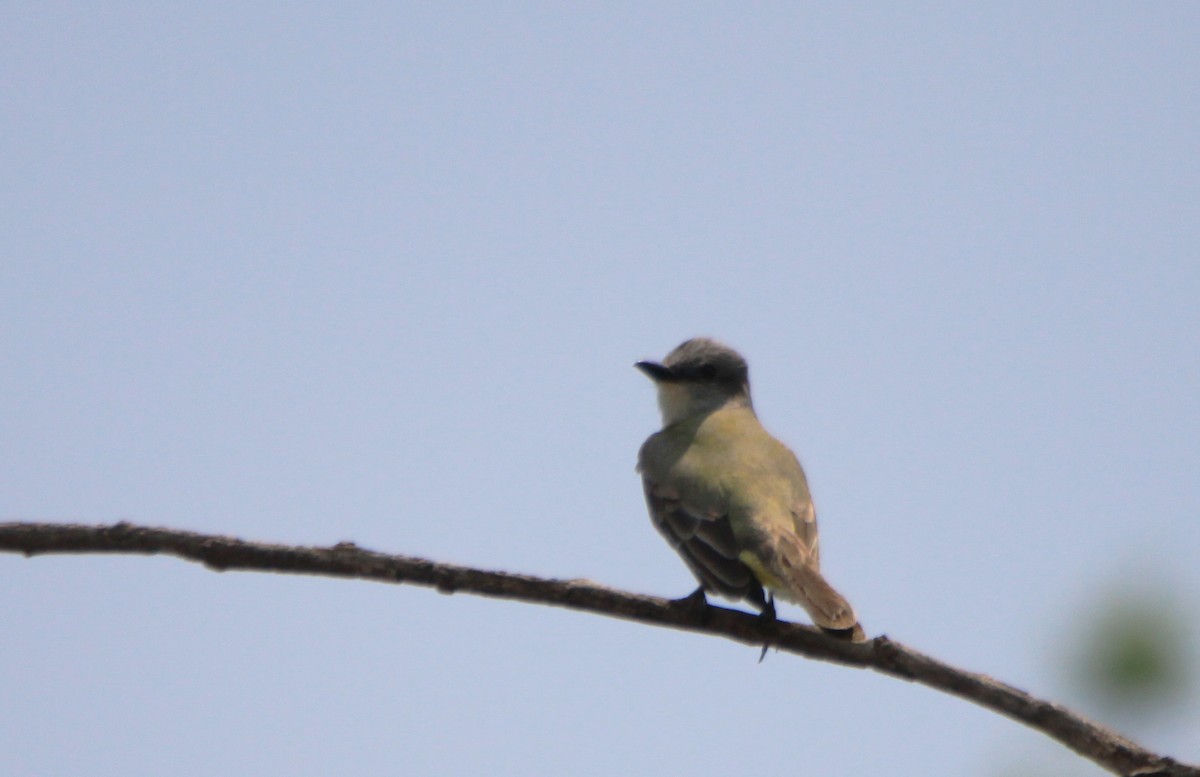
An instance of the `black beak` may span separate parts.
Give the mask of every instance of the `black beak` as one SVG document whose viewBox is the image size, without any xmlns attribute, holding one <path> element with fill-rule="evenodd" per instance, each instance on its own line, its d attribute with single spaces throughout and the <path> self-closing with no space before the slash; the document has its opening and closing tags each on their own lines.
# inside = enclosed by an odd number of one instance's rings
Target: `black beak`
<svg viewBox="0 0 1200 777">
<path fill-rule="evenodd" d="M 675 373 L 669 368 L 657 362 L 649 361 L 638 361 L 634 366 L 643 372 L 653 380 L 657 382 L 674 380 L 676 377 Z"/>
</svg>

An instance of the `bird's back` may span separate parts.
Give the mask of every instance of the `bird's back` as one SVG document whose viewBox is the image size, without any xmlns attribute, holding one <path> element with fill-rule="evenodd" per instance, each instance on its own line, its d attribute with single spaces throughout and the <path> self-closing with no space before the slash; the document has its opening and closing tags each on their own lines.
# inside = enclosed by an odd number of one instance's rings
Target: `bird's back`
<svg viewBox="0 0 1200 777">
<path fill-rule="evenodd" d="M 793 532 L 817 564 L 815 513 L 804 472 L 794 454 L 766 431 L 748 406 L 730 406 L 700 417 L 684 420 L 655 434 L 646 442 L 639 456 L 639 469 L 652 482 L 677 484 L 697 509 L 709 514 L 726 516 L 739 539 L 768 527 L 778 531 Z"/>
</svg>

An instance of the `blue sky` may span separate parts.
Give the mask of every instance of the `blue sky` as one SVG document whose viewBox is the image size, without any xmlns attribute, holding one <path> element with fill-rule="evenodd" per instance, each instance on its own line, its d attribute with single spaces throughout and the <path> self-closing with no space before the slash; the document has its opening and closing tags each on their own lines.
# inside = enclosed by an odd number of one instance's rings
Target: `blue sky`
<svg viewBox="0 0 1200 777">
<path fill-rule="evenodd" d="M 866 6 L 667 4 L 204 4 L 11 7 L 0 30 L 0 231 L 0 520 L 131 521 L 287 543 L 355 542 L 374 549 L 546 576 L 581 577 L 663 597 L 688 594 L 694 581 L 649 525 L 633 466 L 637 447 L 659 422 L 651 386 L 631 365 L 701 333 L 720 337 L 748 356 L 759 415 L 805 462 L 817 501 L 826 573 L 855 604 L 867 629 L 1063 702 L 1083 703 L 1064 663 L 1096 603 L 1129 586 L 1172 591 L 1192 624 L 1200 614 L 1200 304 L 1200 6 L 1185 3 Z M 393 772 L 432 774 L 892 773 L 905 774 L 1101 773 L 1013 723 L 918 686 L 777 654 L 758 666 L 754 648 L 547 608 L 347 581 L 211 572 L 167 558 L 1 557 L 0 762 L 6 775 Z M 1200 704 L 1190 701 L 1152 721 L 1117 721 L 1149 745 L 1200 762 Z"/>
</svg>

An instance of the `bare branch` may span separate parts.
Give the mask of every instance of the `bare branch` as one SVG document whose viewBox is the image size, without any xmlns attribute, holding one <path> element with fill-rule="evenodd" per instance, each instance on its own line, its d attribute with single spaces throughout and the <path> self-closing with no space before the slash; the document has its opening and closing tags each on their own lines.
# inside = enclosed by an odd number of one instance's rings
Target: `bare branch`
<svg viewBox="0 0 1200 777">
<path fill-rule="evenodd" d="M 962 697 L 1040 731 L 1115 774 L 1144 777 L 1200 777 L 1200 769 L 1156 754 L 1060 705 L 1044 701 L 991 678 L 952 667 L 883 636 L 858 644 L 832 639 L 814 628 L 786 622 L 768 623 L 754 615 L 687 599 L 671 600 L 628 593 L 583 580 L 557 580 L 443 564 L 420 558 L 376 553 L 346 542 L 330 547 L 301 547 L 249 542 L 233 538 L 121 523 L 105 526 L 26 523 L 0 523 L 0 550 L 31 555 L 50 553 L 164 553 L 200 563 L 216 571 L 239 569 L 351 578 L 431 586 L 444 593 L 462 592 L 570 608 L 629 620 L 709 634 L 760 647 L 767 642 L 781 650 L 820 660 L 871 669 Z"/>
</svg>

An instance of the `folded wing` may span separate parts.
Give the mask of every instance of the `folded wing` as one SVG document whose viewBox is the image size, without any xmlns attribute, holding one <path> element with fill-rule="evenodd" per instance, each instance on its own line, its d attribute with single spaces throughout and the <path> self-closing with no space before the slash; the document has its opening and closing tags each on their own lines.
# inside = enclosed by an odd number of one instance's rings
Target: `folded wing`
<svg viewBox="0 0 1200 777">
<path fill-rule="evenodd" d="M 762 587 L 752 570 L 738 558 L 740 553 L 727 516 L 703 512 L 683 502 L 678 494 L 657 485 L 643 475 L 644 490 L 652 522 L 672 547 L 679 553 L 705 590 L 733 600 L 747 599 L 761 608 L 767 604 Z"/>
</svg>

